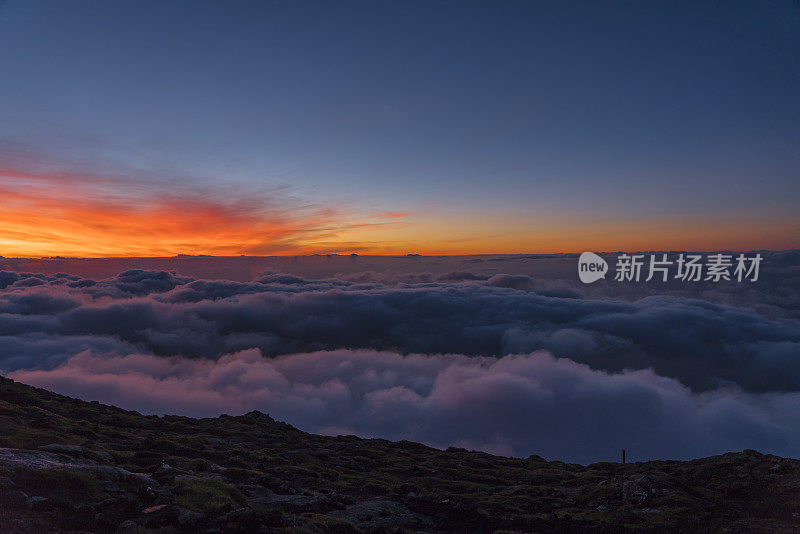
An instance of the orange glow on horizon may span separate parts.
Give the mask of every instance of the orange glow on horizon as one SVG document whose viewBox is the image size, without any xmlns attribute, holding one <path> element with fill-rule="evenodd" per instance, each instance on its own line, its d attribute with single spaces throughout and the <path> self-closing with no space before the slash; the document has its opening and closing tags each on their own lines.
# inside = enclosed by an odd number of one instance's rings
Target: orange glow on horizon
<svg viewBox="0 0 800 534">
<path fill-rule="evenodd" d="M 277 196 L 224 196 L 218 191 L 180 195 L 173 193 L 127 196 L 105 183 L 72 177 L 34 177 L 0 170 L 0 255 L 7 257 L 160 257 L 182 254 L 225 256 L 296 255 L 319 253 L 350 253 L 386 255 L 413 253 L 432 255 L 540 253 L 633 250 L 720 250 L 785 249 L 799 247 L 800 223 L 796 220 L 709 220 L 698 218 L 677 220 L 576 220 L 570 217 L 464 213 L 447 216 L 393 211 L 366 214 L 331 206 L 313 206 Z"/>
<path fill-rule="evenodd" d="M 17 176 L 0 185 L 0 255 L 12 257 L 67 256 L 79 257 L 168 256 L 178 254 L 240 255 L 295 254 L 308 253 L 335 243 L 340 235 L 361 227 L 377 227 L 400 224 L 396 219 L 405 215 L 400 213 L 379 214 L 369 220 L 346 214 L 330 207 L 302 205 L 295 201 L 278 198 L 222 198 L 219 192 L 189 195 L 163 194 L 145 198 L 116 196 L 81 187 L 72 179 Z"/>
</svg>

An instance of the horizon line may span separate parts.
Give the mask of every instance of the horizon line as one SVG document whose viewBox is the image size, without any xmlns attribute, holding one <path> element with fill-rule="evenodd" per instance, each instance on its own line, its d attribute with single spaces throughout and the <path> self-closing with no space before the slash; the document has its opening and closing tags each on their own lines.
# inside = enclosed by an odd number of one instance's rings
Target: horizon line
<svg viewBox="0 0 800 534">
<path fill-rule="evenodd" d="M 330 257 L 398 258 L 417 257 L 437 258 L 444 257 L 501 256 L 522 256 L 579 255 L 584 252 L 593 252 L 597 254 L 629 254 L 668 253 L 749 252 L 790 252 L 800 250 L 800 248 L 793 248 L 771 249 L 766 248 L 754 249 L 675 249 L 619 250 L 567 251 L 539 252 L 517 252 L 513 253 L 503 252 L 494 253 L 490 252 L 453 254 L 435 254 L 415 253 L 385 254 L 331 253 L 282 254 L 272 255 L 238 255 L 178 254 L 167 256 L 21 256 L 6 256 L 0 255 L 0 260 L 99 260 L 150 259 L 232 259 L 251 258 L 255 259 L 268 258 L 306 258 L 323 256 Z"/>
</svg>

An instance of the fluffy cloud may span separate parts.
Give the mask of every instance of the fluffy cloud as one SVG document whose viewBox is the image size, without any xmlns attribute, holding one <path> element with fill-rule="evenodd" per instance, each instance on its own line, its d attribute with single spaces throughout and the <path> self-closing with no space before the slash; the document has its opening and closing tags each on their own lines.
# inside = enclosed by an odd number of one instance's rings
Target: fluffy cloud
<svg viewBox="0 0 800 534">
<path fill-rule="evenodd" d="M 339 279 L 307 280 L 298 276 L 271 274 L 247 283 L 218 280 L 196 280 L 161 271 L 128 271 L 111 279 L 96 282 L 63 275 L 22 275 L 0 294 L 0 346 L 18 346 L 21 339 L 36 338 L 24 351 L 0 351 L 0 368 L 7 371 L 56 363 L 84 350 L 129 354 L 133 352 L 214 359 L 226 353 L 255 348 L 267 356 L 345 348 L 391 350 L 402 353 L 441 354 L 449 353 L 494 357 L 543 349 L 600 370 L 652 369 L 660 375 L 675 378 L 698 392 L 730 383 L 749 391 L 800 391 L 800 320 L 789 317 L 771 317 L 752 309 L 675 296 L 650 296 L 633 301 L 581 297 L 557 285 L 547 286 L 523 276 L 499 275 L 483 280 L 451 275 L 446 279 L 392 285 Z"/>
<path fill-rule="evenodd" d="M 356 272 L 320 279 L 270 272 L 247 282 L 193 278 L 161 270 L 131 270 L 101 281 L 65 274 L 0 273 L 0 371 L 22 381 L 84 398 L 93 398 L 148 412 L 174 411 L 198 416 L 261 409 L 310 431 L 421 440 L 436 446 L 458 445 L 510 454 L 536 454 L 583 461 L 613 459 L 623 446 L 639 458 L 688 457 L 747 447 L 795 456 L 799 437 L 789 416 L 800 408 L 800 322 L 793 307 L 793 256 L 783 265 L 777 260 L 748 307 L 732 305 L 730 288 L 721 285 L 714 302 L 676 291 L 671 295 L 630 292 L 616 299 L 559 280 L 538 280 L 525 275 L 446 269 L 436 272 Z M 782 286 L 788 298 L 774 300 Z"/>
<path fill-rule="evenodd" d="M 800 393 L 753 395 L 731 388 L 696 394 L 673 379 L 660 377 L 649 371 L 629 371 L 611 374 L 542 352 L 498 358 L 469 357 L 461 355 L 403 355 L 387 352 L 343 350 L 263 358 L 257 349 L 224 356 L 215 361 L 135 354 L 114 356 L 80 353 L 55 369 L 11 373 L 12 378 L 72 395 L 98 400 L 149 413 L 172 411 L 198 416 L 215 416 L 221 412 L 240 413 L 257 408 L 312 432 L 333 434 L 346 433 L 394 439 L 410 439 L 441 447 L 456 445 L 508 455 L 540 454 L 550 458 L 586 462 L 616 459 L 622 447 L 635 459 L 673 457 L 690 458 L 750 447 L 783 455 L 796 455 L 800 433 L 793 416 L 800 410 Z"/>
</svg>

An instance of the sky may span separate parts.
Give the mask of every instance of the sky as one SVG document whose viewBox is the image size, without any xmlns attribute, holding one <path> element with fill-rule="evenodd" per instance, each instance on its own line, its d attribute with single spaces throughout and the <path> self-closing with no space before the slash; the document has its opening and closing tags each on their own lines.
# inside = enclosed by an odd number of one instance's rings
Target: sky
<svg viewBox="0 0 800 534">
<path fill-rule="evenodd" d="M 166 256 L 175 254 L 284 255 L 325 252 L 458 254 L 673 249 L 787 249 L 800 247 L 800 19 L 798 2 L 337 2 L 0 2 L 0 256 Z"/>
</svg>

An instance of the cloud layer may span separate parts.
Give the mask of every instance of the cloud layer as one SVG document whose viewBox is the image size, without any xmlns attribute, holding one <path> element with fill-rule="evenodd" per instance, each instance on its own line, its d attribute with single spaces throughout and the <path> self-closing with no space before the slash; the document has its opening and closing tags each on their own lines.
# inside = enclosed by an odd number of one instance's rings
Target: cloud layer
<svg viewBox="0 0 800 534">
<path fill-rule="evenodd" d="M 65 275 L 1 274 L 0 284 L 7 286 L 0 296 L 0 368 L 10 370 L 56 363 L 85 350 L 123 354 L 141 352 L 155 355 L 213 359 L 228 353 L 257 347 L 266 356 L 346 348 L 388 350 L 406 354 L 458 354 L 493 357 L 545 350 L 604 371 L 652 368 L 657 374 L 677 379 L 698 392 L 730 383 L 749 391 L 800 391 L 800 321 L 791 317 L 770 318 L 751 309 L 673 296 L 649 296 L 633 301 L 582 298 L 575 290 L 563 286 L 538 284 L 521 275 L 495 275 L 487 279 L 455 271 L 418 282 L 395 285 L 339 279 L 309 280 L 286 274 L 272 274 L 246 284 L 222 280 L 195 280 L 162 271 L 132 270 L 108 280 L 96 281 Z"/>
<path fill-rule="evenodd" d="M 19 380 L 83 398 L 96 399 L 147 412 L 213 415 L 260 409 L 309 431 L 419 440 L 437 446 L 456 445 L 515 455 L 535 454 L 580 461 L 614 459 L 623 446 L 638 458 L 689 457 L 749 447 L 794 456 L 800 439 L 791 415 L 800 409 L 800 324 L 790 308 L 771 313 L 683 296 L 651 295 L 636 299 L 589 298 L 564 282 L 544 282 L 517 274 L 489 274 L 464 271 L 395 274 L 355 273 L 316 281 L 288 274 L 268 274 L 250 282 L 199 280 L 164 271 L 131 270 L 104 281 L 70 275 L 0 272 L 0 370 Z"/>
<path fill-rule="evenodd" d="M 51 371 L 19 371 L 10 375 L 17 380 L 80 397 L 91 398 L 151 413 L 173 411 L 196 416 L 215 416 L 221 412 L 242 413 L 257 408 L 312 432 L 420 441 L 439 447 L 460 446 L 506 455 L 539 454 L 549 458 L 585 462 L 616 459 L 621 448 L 627 448 L 634 459 L 673 457 L 690 458 L 753 447 L 792 456 L 800 444 L 800 430 L 794 418 L 800 409 L 800 393 L 754 395 L 731 389 L 695 394 L 675 380 L 659 377 L 649 370 L 608 374 L 544 352 L 495 358 L 473 358 L 460 355 L 402 355 L 386 352 L 344 350 L 289 355 L 267 360 L 255 349 L 225 356 L 215 361 L 146 355 L 107 356 L 82 353 Z"/>
</svg>

